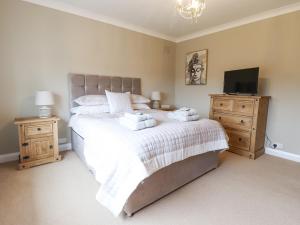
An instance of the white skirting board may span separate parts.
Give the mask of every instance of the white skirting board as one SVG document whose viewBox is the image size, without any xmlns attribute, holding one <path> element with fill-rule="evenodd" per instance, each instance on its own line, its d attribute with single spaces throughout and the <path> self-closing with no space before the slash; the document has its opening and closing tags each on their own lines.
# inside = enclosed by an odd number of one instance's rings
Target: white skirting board
<svg viewBox="0 0 300 225">
<path fill-rule="evenodd" d="M 19 154 L 19 152 L 14 153 L 2 154 L 0 156 L 0 163 L 11 162 L 9 161 L 14 161 L 18 160 Z"/>
<path fill-rule="evenodd" d="M 63 144 L 59 144 L 59 151 L 65 151 L 73 149 L 72 148 L 72 144 L 70 143 L 67 143 Z"/>
<path fill-rule="evenodd" d="M 300 162 L 300 155 L 287 152 L 280 150 L 273 149 L 268 147 L 265 148 L 265 153 L 269 155 L 275 156 L 281 158 L 282 158 L 293 161 L 298 162 Z"/>
<path fill-rule="evenodd" d="M 14 161 L 18 160 L 19 156 L 19 152 L 14 152 L 16 153 L 1 154 L 0 157 L 0 163 L 11 162 L 9 161 Z M 71 143 L 67 143 L 65 144 L 60 144 L 59 147 L 59 151 L 64 151 L 73 149 L 72 148 L 72 147 Z"/>
</svg>

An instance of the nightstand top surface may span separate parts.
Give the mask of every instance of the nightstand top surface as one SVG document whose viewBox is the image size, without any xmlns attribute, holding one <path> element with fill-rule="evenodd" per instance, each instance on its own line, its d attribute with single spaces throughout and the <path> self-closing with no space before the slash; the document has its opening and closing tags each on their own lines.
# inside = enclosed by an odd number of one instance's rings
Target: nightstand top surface
<svg viewBox="0 0 300 225">
<path fill-rule="evenodd" d="M 21 124 L 28 123 L 41 122 L 56 121 L 60 120 L 61 119 L 55 116 L 51 116 L 53 117 L 46 118 L 32 117 L 16 118 L 15 119 L 15 124 Z"/>
<path fill-rule="evenodd" d="M 166 111 L 175 111 L 177 109 L 175 108 L 168 108 L 170 109 L 164 108 L 159 108 L 159 110 Z"/>
</svg>

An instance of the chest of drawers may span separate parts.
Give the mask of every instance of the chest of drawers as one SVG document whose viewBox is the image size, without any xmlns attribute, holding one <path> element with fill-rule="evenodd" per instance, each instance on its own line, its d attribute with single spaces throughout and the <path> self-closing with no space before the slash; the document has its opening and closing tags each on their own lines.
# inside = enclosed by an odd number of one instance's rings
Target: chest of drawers
<svg viewBox="0 0 300 225">
<path fill-rule="evenodd" d="M 211 94 L 210 118 L 218 121 L 225 127 L 229 139 L 230 151 L 250 158 L 255 159 L 264 153 L 265 132 L 266 128 L 268 110 L 269 96 L 243 96 L 233 95 Z"/>
</svg>

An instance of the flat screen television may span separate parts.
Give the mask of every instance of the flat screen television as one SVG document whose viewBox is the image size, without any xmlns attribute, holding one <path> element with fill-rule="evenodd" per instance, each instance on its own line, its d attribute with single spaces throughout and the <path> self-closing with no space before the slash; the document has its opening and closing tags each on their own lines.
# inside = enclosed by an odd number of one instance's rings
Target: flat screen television
<svg viewBox="0 0 300 225">
<path fill-rule="evenodd" d="M 253 95 L 257 94 L 258 84 L 259 69 L 257 66 L 256 68 L 242 69 L 240 70 L 226 71 L 224 75 L 224 87 L 223 92 L 227 94 L 249 94 Z"/>
</svg>

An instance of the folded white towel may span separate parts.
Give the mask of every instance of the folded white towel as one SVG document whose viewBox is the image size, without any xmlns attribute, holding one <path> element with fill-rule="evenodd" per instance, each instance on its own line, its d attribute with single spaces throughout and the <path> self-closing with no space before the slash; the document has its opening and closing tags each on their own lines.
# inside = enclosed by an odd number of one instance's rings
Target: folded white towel
<svg viewBox="0 0 300 225">
<path fill-rule="evenodd" d="M 150 128 L 156 126 L 157 125 L 157 121 L 154 119 L 150 119 L 143 121 L 145 123 L 146 127 L 146 128 Z"/>
<path fill-rule="evenodd" d="M 174 112 L 170 112 L 169 114 L 168 112 L 168 117 L 172 119 L 174 119 L 182 122 L 195 121 L 199 120 L 200 118 L 199 114 L 191 115 L 179 115 Z"/>
<path fill-rule="evenodd" d="M 193 108 L 187 107 L 182 107 L 177 110 L 183 111 L 187 111 L 194 110 Z"/>
<path fill-rule="evenodd" d="M 126 112 L 124 115 L 124 117 L 129 119 L 133 121 L 134 122 L 139 122 L 147 120 L 153 119 L 152 115 L 148 114 L 140 113 L 130 113 Z"/>
<path fill-rule="evenodd" d="M 193 111 L 174 111 L 173 113 L 179 116 L 190 116 L 197 115 L 197 112 Z"/>
<path fill-rule="evenodd" d="M 198 114 L 196 110 L 192 108 L 184 107 L 183 107 L 173 112 L 175 113 L 179 116 L 189 116 L 196 115 Z"/>
<path fill-rule="evenodd" d="M 157 123 L 155 119 L 150 119 L 138 122 L 134 122 L 134 121 L 126 117 L 121 117 L 119 120 L 121 125 L 125 126 L 126 127 L 131 130 L 135 131 L 144 129 L 156 126 Z"/>
</svg>

